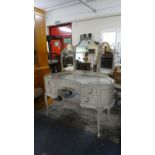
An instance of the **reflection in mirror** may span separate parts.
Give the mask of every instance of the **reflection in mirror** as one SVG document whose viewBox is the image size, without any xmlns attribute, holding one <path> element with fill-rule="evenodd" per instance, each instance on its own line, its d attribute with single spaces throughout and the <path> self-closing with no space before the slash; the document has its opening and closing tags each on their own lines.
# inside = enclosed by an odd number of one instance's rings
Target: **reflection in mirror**
<svg viewBox="0 0 155 155">
<path fill-rule="evenodd" d="M 109 47 L 114 50 L 114 49 L 116 45 L 115 46 L 116 42 L 116 31 L 112 31 L 106 32 L 107 31 L 103 32 L 102 31 L 101 41 L 104 42 L 102 43 L 107 42 Z"/>
<path fill-rule="evenodd" d="M 101 62 L 100 67 L 100 72 L 104 72 L 107 71 L 108 72 L 109 71 L 110 73 L 113 67 L 113 50 L 108 42 L 103 42 L 101 46 L 101 51 L 100 60 L 101 58 L 100 64 Z"/>
<path fill-rule="evenodd" d="M 98 70 L 97 69 L 97 65 L 98 53 L 98 46 L 93 40 L 89 39 L 82 39 L 78 45 L 76 46 L 75 51 L 75 59 L 76 63 L 75 66 L 77 70 L 94 71 Z"/>
<path fill-rule="evenodd" d="M 61 59 L 62 71 L 73 71 L 74 63 L 74 49 L 72 45 L 70 44 L 68 44 L 61 53 Z"/>
<path fill-rule="evenodd" d="M 119 62 L 120 65 L 120 52 L 119 48 L 120 40 L 120 30 L 118 29 L 112 29 L 110 30 L 111 29 L 107 30 L 101 31 L 101 40 L 102 44 L 101 47 L 100 66 L 100 72 L 105 73 L 111 73 L 115 67 Z"/>
</svg>

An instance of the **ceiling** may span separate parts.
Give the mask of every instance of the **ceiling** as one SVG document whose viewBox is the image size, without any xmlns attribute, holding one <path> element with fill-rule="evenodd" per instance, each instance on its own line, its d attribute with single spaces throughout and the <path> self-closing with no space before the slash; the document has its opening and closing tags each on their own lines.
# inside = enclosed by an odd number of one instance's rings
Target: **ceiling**
<svg viewBox="0 0 155 155">
<path fill-rule="evenodd" d="M 93 12 L 97 12 L 97 11 L 102 9 L 103 6 L 104 10 L 107 6 L 107 8 L 118 7 L 118 5 L 121 9 L 121 0 L 34 0 L 34 6 L 45 10 L 46 11 L 50 11 L 57 10 L 63 8 L 67 8 L 67 7 L 69 8 L 73 6 L 75 7 L 77 5 L 81 5 L 81 7 L 85 6 L 85 8 L 91 10 Z"/>
</svg>

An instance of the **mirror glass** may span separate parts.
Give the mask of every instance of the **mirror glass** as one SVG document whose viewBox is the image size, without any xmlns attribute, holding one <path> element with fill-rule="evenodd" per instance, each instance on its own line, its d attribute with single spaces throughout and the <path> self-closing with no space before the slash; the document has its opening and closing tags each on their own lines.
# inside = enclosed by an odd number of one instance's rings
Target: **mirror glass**
<svg viewBox="0 0 155 155">
<path fill-rule="evenodd" d="M 61 53 L 61 60 L 62 70 L 65 71 L 72 71 L 73 70 L 74 62 L 74 49 L 72 45 L 70 44 L 68 44 Z"/>
<path fill-rule="evenodd" d="M 114 52 L 116 48 L 116 32 L 115 30 L 111 31 L 113 30 L 109 31 L 105 31 L 101 33 L 101 43 L 102 41 L 101 48 L 101 58 L 100 63 L 101 61 L 100 66 L 100 72 L 105 73 L 111 73 L 114 66 Z"/>
<path fill-rule="evenodd" d="M 75 68 L 78 70 L 92 71 L 96 71 L 97 67 L 98 50 L 98 46 L 93 40 L 89 39 L 84 39 L 82 40 L 81 40 L 79 44 L 75 47 Z"/>
<path fill-rule="evenodd" d="M 113 66 L 113 49 L 111 48 L 109 43 L 107 42 L 103 42 L 101 46 L 101 50 L 100 57 L 101 61 L 100 59 L 100 72 L 105 73 L 111 73 Z"/>
</svg>

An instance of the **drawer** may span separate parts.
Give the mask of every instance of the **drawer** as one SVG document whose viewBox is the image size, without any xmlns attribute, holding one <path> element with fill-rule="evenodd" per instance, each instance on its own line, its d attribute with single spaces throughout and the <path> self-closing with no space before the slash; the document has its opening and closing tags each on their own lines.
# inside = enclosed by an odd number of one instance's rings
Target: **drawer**
<svg viewBox="0 0 155 155">
<path fill-rule="evenodd" d="M 48 87 L 46 87 L 46 93 L 51 94 L 52 92 L 52 88 Z"/>
<path fill-rule="evenodd" d="M 68 88 L 76 90 L 78 90 L 79 86 L 78 88 L 77 84 L 74 84 L 66 82 L 62 82 L 61 84 L 61 88 Z"/>
<path fill-rule="evenodd" d="M 45 91 L 46 93 L 46 95 L 51 96 L 49 97 L 55 98 L 59 95 L 58 94 L 57 90 L 56 90 L 51 87 L 46 87 Z"/>
<path fill-rule="evenodd" d="M 54 87 L 54 81 L 50 80 L 46 80 L 45 84 L 46 82 L 46 87 Z"/>
<path fill-rule="evenodd" d="M 90 97 L 86 96 L 82 96 L 81 99 L 81 104 L 79 105 L 86 107 L 90 107 L 88 106 L 95 107 L 96 107 L 97 103 L 97 97 L 96 96 Z"/>
<path fill-rule="evenodd" d="M 61 88 L 62 87 L 74 88 L 74 85 L 70 83 L 66 82 L 62 82 L 61 84 Z"/>
<path fill-rule="evenodd" d="M 54 81 L 52 80 L 46 80 L 45 83 L 45 91 L 47 95 L 55 94 L 55 92 L 53 88 L 54 88 Z"/>
<path fill-rule="evenodd" d="M 84 95 L 95 95 L 96 97 L 97 93 L 97 90 L 93 88 L 89 88 L 83 87 L 81 89 L 81 94 Z"/>
</svg>

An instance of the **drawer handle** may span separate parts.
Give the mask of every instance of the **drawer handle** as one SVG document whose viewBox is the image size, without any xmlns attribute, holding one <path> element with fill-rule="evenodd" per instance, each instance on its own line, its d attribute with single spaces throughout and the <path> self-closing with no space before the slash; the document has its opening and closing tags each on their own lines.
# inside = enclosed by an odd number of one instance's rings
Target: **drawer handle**
<svg viewBox="0 0 155 155">
<path fill-rule="evenodd" d="M 85 102 L 89 102 L 89 98 L 88 97 L 85 101 Z"/>
<path fill-rule="evenodd" d="M 51 82 L 52 81 L 48 81 L 48 85 L 51 86 L 53 86 Z"/>
<path fill-rule="evenodd" d="M 90 89 L 92 90 L 88 93 L 91 94 L 93 93 L 93 89 Z"/>
</svg>

